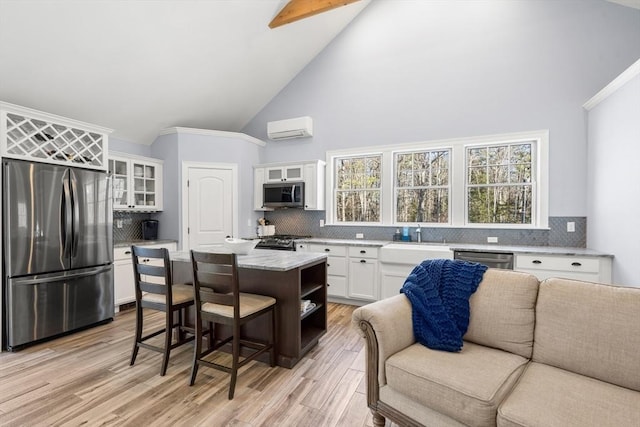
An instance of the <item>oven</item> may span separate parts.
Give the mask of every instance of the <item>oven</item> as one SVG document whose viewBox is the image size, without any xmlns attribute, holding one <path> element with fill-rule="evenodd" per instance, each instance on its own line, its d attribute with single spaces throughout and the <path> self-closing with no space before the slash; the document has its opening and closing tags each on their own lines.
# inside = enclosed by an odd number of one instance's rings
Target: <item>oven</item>
<svg viewBox="0 0 640 427">
<path fill-rule="evenodd" d="M 276 250 L 295 251 L 296 249 L 296 240 L 310 238 L 310 236 L 284 235 L 273 235 L 271 236 L 267 236 L 262 238 L 255 248 L 258 249 L 267 249 Z"/>
</svg>

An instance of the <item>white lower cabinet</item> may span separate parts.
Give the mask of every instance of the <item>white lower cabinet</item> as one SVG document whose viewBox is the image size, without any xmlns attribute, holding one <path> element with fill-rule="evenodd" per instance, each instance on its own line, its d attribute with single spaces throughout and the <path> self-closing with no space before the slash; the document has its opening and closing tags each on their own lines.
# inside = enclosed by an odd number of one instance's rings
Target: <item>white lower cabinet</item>
<svg viewBox="0 0 640 427">
<path fill-rule="evenodd" d="M 349 261 L 348 278 L 348 296 L 352 298 L 370 301 L 375 301 L 379 299 L 378 259 L 378 248 L 372 247 L 353 246 L 348 248 Z"/>
<path fill-rule="evenodd" d="M 134 279 L 132 266 L 131 249 L 130 247 L 123 247 L 121 248 L 114 248 L 114 303 L 116 307 L 120 305 L 135 301 L 134 283 Z"/>
<path fill-rule="evenodd" d="M 312 243 L 300 243 L 296 245 L 298 251 L 306 251 L 327 254 L 327 295 L 342 300 L 374 301 L 378 299 L 379 291 L 378 268 L 378 248 L 366 246 L 354 246 Z"/>
<path fill-rule="evenodd" d="M 380 278 L 381 282 L 380 287 L 380 299 L 385 299 L 399 294 L 401 289 L 410 273 L 415 266 L 414 265 L 390 264 L 380 264 Z"/>
<path fill-rule="evenodd" d="M 131 246 L 127 247 L 118 247 L 114 248 L 114 305 L 117 307 L 135 301 L 135 287 L 133 269 L 133 265 L 131 255 Z M 171 251 L 175 251 L 177 247 L 176 243 L 164 243 L 162 244 L 143 245 L 146 247 L 153 248 L 166 248 Z"/>
<path fill-rule="evenodd" d="M 327 297 L 347 298 L 347 250 L 346 246 L 340 245 L 330 245 L 309 243 L 311 244 L 299 244 L 297 247 L 298 250 L 306 250 L 310 252 L 320 253 L 324 253 L 328 255 L 327 260 Z"/>
<path fill-rule="evenodd" d="M 554 255 L 516 254 L 514 269 L 532 274 L 540 280 L 552 277 L 556 277 L 579 280 L 603 283 L 611 283 L 612 278 L 611 265 L 611 258 L 603 256 L 589 257 Z"/>
<path fill-rule="evenodd" d="M 372 301 L 378 300 L 379 291 L 378 270 L 378 260 L 362 258 L 360 259 L 350 259 L 349 264 L 348 296 L 351 298 Z"/>
</svg>

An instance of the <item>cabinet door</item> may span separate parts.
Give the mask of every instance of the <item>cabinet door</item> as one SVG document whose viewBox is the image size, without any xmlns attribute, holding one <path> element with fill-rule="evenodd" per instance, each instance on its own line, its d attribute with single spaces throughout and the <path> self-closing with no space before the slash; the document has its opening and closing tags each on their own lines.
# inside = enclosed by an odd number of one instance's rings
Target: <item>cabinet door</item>
<svg viewBox="0 0 640 427">
<path fill-rule="evenodd" d="M 301 165 L 291 165 L 293 166 L 288 166 L 284 168 L 284 180 L 297 181 L 303 180 L 303 166 Z"/>
<path fill-rule="evenodd" d="M 289 166 L 279 166 L 266 168 L 265 181 L 268 182 L 295 181 L 299 181 L 303 180 L 303 165 L 291 165 Z"/>
<path fill-rule="evenodd" d="M 265 178 L 267 182 L 282 181 L 284 180 L 284 172 L 283 168 L 279 167 L 275 167 L 277 168 L 267 168 L 266 171 Z"/>
<path fill-rule="evenodd" d="M 305 204 L 304 208 L 308 210 L 315 210 L 319 209 L 318 204 L 318 191 L 316 171 L 317 169 L 316 164 L 306 164 L 304 167 L 304 177 L 305 189 L 304 187 L 305 195 Z"/>
<path fill-rule="evenodd" d="M 157 201 L 156 199 L 158 187 L 157 185 L 158 169 L 157 165 L 134 161 L 132 162 L 133 182 L 133 204 L 136 208 L 155 209 L 157 206 Z"/>
<path fill-rule="evenodd" d="M 135 296 L 134 279 L 132 263 L 131 259 L 127 260 L 120 260 L 114 261 L 114 302 L 116 306 L 134 301 L 135 301 Z"/>
<path fill-rule="evenodd" d="M 129 183 L 130 169 L 130 163 L 127 159 L 113 158 L 109 158 L 109 171 L 112 177 L 113 201 L 113 209 L 126 209 L 130 207 L 129 197 L 130 197 Z"/>
<path fill-rule="evenodd" d="M 328 275 L 327 278 L 327 292 L 328 296 L 346 298 L 347 296 L 347 288 L 346 277 L 342 276 Z"/>
<path fill-rule="evenodd" d="M 264 197 L 263 190 L 263 185 L 265 182 L 265 168 L 254 168 L 254 210 L 261 210 L 259 211 L 271 210 L 263 207 L 263 198 Z"/>
<path fill-rule="evenodd" d="M 374 301 L 378 299 L 379 291 L 377 269 L 378 271 L 378 261 L 364 258 L 359 259 L 350 259 L 349 263 L 348 282 L 348 297 L 365 300 Z"/>
<path fill-rule="evenodd" d="M 136 210 L 157 211 L 162 210 L 162 163 L 114 156 L 109 158 L 109 170 L 112 175 L 113 197 L 113 208 L 116 210 Z"/>
</svg>

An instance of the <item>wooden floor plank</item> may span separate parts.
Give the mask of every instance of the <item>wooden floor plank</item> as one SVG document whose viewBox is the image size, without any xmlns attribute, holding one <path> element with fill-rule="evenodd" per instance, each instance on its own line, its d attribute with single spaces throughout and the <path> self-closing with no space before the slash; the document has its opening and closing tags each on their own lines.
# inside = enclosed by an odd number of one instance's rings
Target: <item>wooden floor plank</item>
<svg viewBox="0 0 640 427">
<path fill-rule="evenodd" d="M 229 374 L 201 366 L 195 384 L 188 386 L 194 347 L 190 343 L 172 351 L 167 375 L 159 377 L 161 355 L 145 349 L 140 350 L 134 366 L 129 366 L 135 323 L 135 313 L 131 310 L 119 312 L 113 322 L 30 347 L 16 353 L 0 353 L 0 426 L 76 426 L 80 425 L 123 426 L 233 426 L 246 427 L 269 426 L 316 426 L 371 425 L 371 416 L 366 405 L 364 371 L 364 341 L 351 324 L 351 314 L 356 307 L 329 303 L 328 331 L 316 346 L 293 368 L 271 367 L 261 362 L 251 361 L 239 373 L 234 400 L 228 401 Z M 145 313 L 146 331 L 163 325 L 162 313 Z"/>
</svg>

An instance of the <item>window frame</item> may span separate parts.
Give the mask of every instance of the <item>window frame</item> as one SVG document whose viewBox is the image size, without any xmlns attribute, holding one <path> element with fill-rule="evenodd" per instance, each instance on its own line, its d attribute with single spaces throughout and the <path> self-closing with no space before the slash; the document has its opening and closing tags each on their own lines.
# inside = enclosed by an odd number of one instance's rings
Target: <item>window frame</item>
<svg viewBox="0 0 640 427">
<path fill-rule="evenodd" d="M 449 223 L 419 223 L 427 226 L 445 228 L 450 227 L 459 228 L 548 229 L 549 171 L 549 130 L 533 131 L 429 141 L 333 150 L 326 152 L 326 162 L 329 169 L 326 175 L 326 218 L 325 225 L 352 226 L 400 226 L 413 223 L 400 223 L 395 221 L 395 171 L 394 167 L 395 153 L 411 151 L 450 149 L 450 178 Z M 492 145 L 519 142 L 534 142 L 535 148 L 532 152 L 532 172 L 535 172 L 536 181 L 532 187 L 534 207 L 532 211 L 532 224 L 482 224 L 468 223 L 467 219 L 466 153 L 467 147 Z M 335 157 L 355 157 L 382 154 L 380 198 L 381 214 L 380 222 L 371 223 L 361 222 L 340 223 L 335 221 L 335 191 L 334 187 L 335 169 Z"/>
<path fill-rule="evenodd" d="M 453 150 L 449 147 L 441 148 L 426 148 L 403 150 L 394 150 L 392 154 L 393 162 L 393 168 L 391 172 L 393 180 L 392 193 L 393 205 L 392 218 L 395 224 L 401 225 L 406 224 L 413 224 L 417 222 L 413 221 L 403 222 L 397 220 L 397 212 L 398 208 L 397 203 L 397 193 L 399 189 L 405 189 L 405 187 L 397 187 L 397 177 L 398 173 L 397 166 L 397 158 L 399 155 L 412 154 L 423 152 L 429 152 L 446 151 L 448 154 L 448 177 L 446 186 L 438 186 L 406 187 L 416 189 L 418 188 L 431 189 L 446 187 L 448 200 L 447 205 L 447 215 L 448 221 L 444 222 L 432 222 L 422 221 L 419 223 L 429 226 L 435 226 L 450 225 L 452 216 L 451 200 L 452 196 L 452 166 Z"/>
<path fill-rule="evenodd" d="M 383 171 L 383 161 L 384 159 L 382 153 L 373 152 L 372 153 L 337 156 L 333 156 L 330 168 L 330 172 L 332 176 L 332 183 L 335 183 L 330 187 L 327 188 L 331 195 L 331 215 L 336 225 L 381 225 L 383 218 L 382 185 L 384 172 Z M 336 162 L 340 159 L 348 159 L 373 157 L 377 157 L 379 155 L 381 164 L 380 171 L 380 186 L 376 189 L 379 193 L 380 219 L 379 221 L 359 222 L 337 222 L 337 205 L 336 201 L 338 192 L 340 191 L 335 184 L 336 170 Z M 357 189 L 360 191 L 368 191 L 375 190 L 375 188 L 367 188 Z"/>
<path fill-rule="evenodd" d="M 472 227 L 490 228 L 508 226 L 516 228 L 521 227 L 532 228 L 537 224 L 537 210 L 536 208 L 538 203 L 536 190 L 538 181 L 538 172 L 537 167 L 538 159 L 538 141 L 534 139 L 526 139 L 528 140 L 506 141 L 484 144 L 478 143 L 465 145 L 464 154 L 464 166 L 465 170 L 464 185 L 464 210 L 465 225 Z M 532 197 L 531 216 L 531 224 L 522 224 L 510 223 L 506 224 L 494 223 L 473 223 L 469 222 L 469 187 L 495 187 L 499 184 L 473 185 L 469 184 L 469 175 L 468 150 L 472 148 L 509 147 L 513 145 L 522 145 L 524 144 L 532 144 L 531 157 L 531 182 L 524 185 L 530 185 Z M 516 185 L 508 183 L 506 186 Z"/>
</svg>

